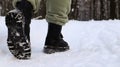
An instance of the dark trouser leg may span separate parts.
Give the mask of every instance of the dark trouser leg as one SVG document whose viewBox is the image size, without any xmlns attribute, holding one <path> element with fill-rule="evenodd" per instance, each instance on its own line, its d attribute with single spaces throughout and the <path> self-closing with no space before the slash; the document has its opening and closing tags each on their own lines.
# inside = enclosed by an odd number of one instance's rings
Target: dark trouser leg
<svg viewBox="0 0 120 67">
<path fill-rule="evenodd" d="M 30 3 L 30 2 L 23 0 L 22 1 L 17 3 L 16 6 L 19 10 L 23 12 L 23 14 L 25 17 L 25 29 L 24 30 L 27 37 L 30 42 L 30 25 L 31 21 L 32 15 L 33 10 L 32 12 L 33 8 L 31 4 Z"/>
<path fill-rule="evenodd" d="M 31 20 L 27 20 L 25 24 L 25 29 L 24 27 L 25 33 L 25 34 L 30 42 L 30 24 Z"/>
</svg>

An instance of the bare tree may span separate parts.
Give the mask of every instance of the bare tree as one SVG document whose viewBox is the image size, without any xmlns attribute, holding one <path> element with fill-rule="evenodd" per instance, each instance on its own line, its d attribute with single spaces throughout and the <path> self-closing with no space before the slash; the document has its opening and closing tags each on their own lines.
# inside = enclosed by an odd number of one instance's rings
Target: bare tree
<svg viewBox="0 0 120 67">
<path fill-rule="evenodd" d="M 120 19 L 120 0 L 72 0 L 71 9 L 69 16 L 69 19 L 82 20 L 86 21 L 89 20 L 93 19 L 97 20 L 101 20 L 116 19 Z M 0 10 L 0 14 L 4 16 L 4 14 L 5 16 L 7 12 L 13 9 L 12 4 L 12 0 L 0 0 L 0 5 L 1 9 Z M 33 16 L 41 19 L 44 18 L 45 18 L 46 12 L 45 0 L 42 0 L 41 5 L 39 9 L 39 12 L 38 13 Z"/>
</svg>

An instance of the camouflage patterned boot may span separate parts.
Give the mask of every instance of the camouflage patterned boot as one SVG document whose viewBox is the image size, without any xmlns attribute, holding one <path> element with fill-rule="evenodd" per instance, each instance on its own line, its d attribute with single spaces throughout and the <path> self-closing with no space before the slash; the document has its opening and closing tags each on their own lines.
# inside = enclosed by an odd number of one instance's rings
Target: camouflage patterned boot
<svg viewBox="0 0 120 67">
<path fill-rule="evenodd" d="M 31 57 L 31 53 L 30 40 L 29 33 L 30 29 L 29 26 L 31 21 L 32 13 L 32 5 L 28 2 L 25 0 L 21 0 L 23 1 L 19 1 L 16 5 L 17 9 L 12 10 L 9 12 L 7 14 L 5 19 L 7 28 L 8 28 L 8 37 L 7 39 L 8 47 L 11 53 L 18 59 L 29 59 Z"/>
</svg>

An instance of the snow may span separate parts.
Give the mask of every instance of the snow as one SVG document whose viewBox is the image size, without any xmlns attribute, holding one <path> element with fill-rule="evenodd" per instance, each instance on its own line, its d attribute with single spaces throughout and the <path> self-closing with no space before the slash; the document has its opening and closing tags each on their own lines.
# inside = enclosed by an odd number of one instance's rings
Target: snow
<svg viewBox="0 0 120 67">
<path fill-rule="evenodd" d="M 120 67 L 120 20 L 111 20 L 105 21 L 107 20 L 99 21 L 93 21 L 95 20 L 87 21 L 78 21 L 72 20 L 64 26 L 62 32 L 64 36 L 64 40 L 65 40 L 68 42 L 71 49 L 69 51 L 52 54 L 45 54 L 42 52 L 46 35 L 47 33 L 47 23 L 44 19 L 42 20 L 37 20 L 33 19 L 31 25 L 31 39 L 32 55 L 31 59 L 27 60 L 19 60 L 13 57 L 13 55 L 9 52 L 6 41 L 7 39 L 7 27 L 5 26 L 5 22 L 4 17 L 0 17 L 0 65 L 6 67 Z"/>
</svg>

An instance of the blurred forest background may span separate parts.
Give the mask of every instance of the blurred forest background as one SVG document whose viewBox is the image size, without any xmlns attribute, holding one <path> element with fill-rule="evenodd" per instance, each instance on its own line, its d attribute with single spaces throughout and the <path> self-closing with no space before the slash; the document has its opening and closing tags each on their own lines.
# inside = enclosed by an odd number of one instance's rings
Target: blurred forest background
<svg viewBox="0 0 120 67">
<path fill-rule="evenodd" d="M 97 20 L 101 20 L 116 19 L 120 19 L 120 0 L 72 0 L 71 9 L 71 11 L 69 15 L 69 19 L 73 19 L 83 21 L 91 20 L 92 19 Z M 0 14 L 1 16 L 5 16 L 7 12 L 13 9 L 12 4 L 12 0 L 0 0 Z M 45 17 L 45 10 L 46 12 L 45 1 L 43 0 L 41 2 L 41 6 L 38 13 L 33 16 L 40 19 L 46 18 Z"/>
</svg>

